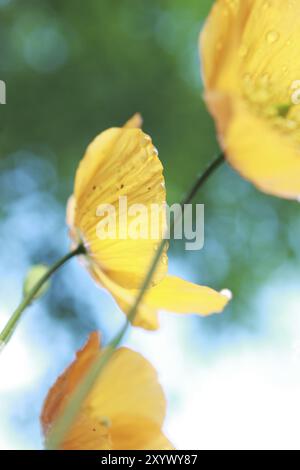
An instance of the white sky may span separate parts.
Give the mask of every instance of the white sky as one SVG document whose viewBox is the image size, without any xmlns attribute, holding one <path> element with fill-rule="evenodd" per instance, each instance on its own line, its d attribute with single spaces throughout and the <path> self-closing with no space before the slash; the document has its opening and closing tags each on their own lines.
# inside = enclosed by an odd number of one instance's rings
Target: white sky
<svg viewBox="0 0 300 470">
<path fill-rule="evenodd" d="M 262 328 L 260 334 L 251 334 L 246 331 L 229 331 L 220 338 L 214 336 L 213 345 L 200 329 L 195 333 L 199 326 L 195 319 L 163 314 L 162 328 L 154 334 L 134 329 L 127 339 L 127 345 L 143 353 L 157 369 L 169 402 L 165 431 L 178 449 L 300 449 L 299 435 L 300 409 L 300 292 L 296 277 L 290 272 L 290 278 L 281 272 L 265 285 L 255 302 L 261 314 Z M 0 449 L 41 448 L 41 443 L 37 418 L 45 391 L 40 391 L 32 410 L 26 404 L 26 395 L 37 387 L 50 363 L 52 352 L 46 348 L 38 352 L 35 344 L 30 344 L 29 335 L 20 329 L 9 346 L 0 356 L 0 445 Z M 70 339 L 66 332 L 60 332 L 57 337 L 58 343 L 64 344 L 61 362 L 69 362 L 65 355 L 72 354 Z M 5 311 L 1 310 L 0 320 L 4 323 Z M 21 426 L 10 426 L 16 418 Z M 24 404 L 17 403 L 24 396 Z M 59 370 L 63 369 L 64 365 L 59 365 Z"/>
</svg>

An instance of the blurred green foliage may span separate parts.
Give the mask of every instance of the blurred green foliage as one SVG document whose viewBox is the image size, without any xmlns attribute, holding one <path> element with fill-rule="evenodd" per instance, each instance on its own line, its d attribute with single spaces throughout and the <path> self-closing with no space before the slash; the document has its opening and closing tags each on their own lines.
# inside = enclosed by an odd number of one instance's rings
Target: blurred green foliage
<svg viewBox="0 0 300 470">
<path fill-rule="evenodd" d="M 201 159 L 201 153 L 207 160 L 215 147 L 211 124 L 205 115 L 204 107 L 201 99 L 197 44 L 198 33 L 209 2 L 143 1 L 89 0 L 83 3 L 78 0 L 56 1 L 34 0 L 14 1 L 1 11 L 0 56 L 2 77 L 8 85 L 8 106 L 2 108 L 4 127 L 2 135 L 2 150 L 5 154 L 21 147 L 29 147 L 35 150 L 45 147 L 50 149 L 62 175 L 68 177 L 72 173 L 88 142 L 102 129 L 115 125 L 120 125 L 134 112 L 139 111 L 143 114 L 147 131 L 152 135 L 160 150 L 161 157 L 166 165 L 166 171 L 175 183 L 184 187 L 192 172 L 199 169 L 197 158 Z M 189 156 L 189 164 L 181 165 L 183 158 L 186 163 Z"/>
<path fill-rule="evenodd" d="M 213 123 L 206 110 L 202 98 L 197 42 L 200 29 L 212 3 L 207 0 L 190 0 L 186 2 L 175 0 L 86 0 L 0 0 L 0 78 L 7 83 L 7 105 L 1 107 L 1 156 L 3 173 L 15 165 L 26 165 L 25 150 L 51 162 L 57 172 L 58 180 L 54 193 L 62 208 L 71 191 L 75 169 L 89 141 L 103 129 L 124 123 L 135 111 L 140 111 L 144 118 L 144 128 L 152 137 L 164 164 L 169 202 L 177 201 L 218 149 Z M 230 322 L 246 322 L 250 327 L 255 327 L 255 294 L 262 284 L 284 263 L 299 264 L 299 208 L 297 204 L 262 195 L 227 167 L 223 167 L 196 199 L 206 204 L 206 246 L 200 253 L 184 253 L 179 243 L 173 246 L 174 256 L 184 256 L 187 265 L 191 264 L 198 275 L 198 280 L 218 288 L 229 287 L 236 298 L 226 315 L 198 321 L 204 326 L 216 328 Z M 21 150 L 23 154 L 18 161 L 12 155 Z"/>
</svg>

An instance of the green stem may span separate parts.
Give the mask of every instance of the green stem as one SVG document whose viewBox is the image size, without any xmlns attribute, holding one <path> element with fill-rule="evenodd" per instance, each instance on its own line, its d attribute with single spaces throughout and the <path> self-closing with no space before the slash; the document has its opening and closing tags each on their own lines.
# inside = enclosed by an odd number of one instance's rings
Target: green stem
<svg viewBox="0 0 300 470">
<path fill-rule="evenodd" d="M 199 190 L 209 178 L 225 161 L 225 154 L 221 153 L 209 164 L 204 172 L 200 174 L 189 191 L 183 199 L 182 203 L 181 201 L 181 206 L 185 206 L 183 205 L 191 202 L 194 198 Z"/>
<path fill-rule="evenodd" d="M 5 346 L 6 346 L 15 330 L 18 323 L 24 311 L 31 303 L 34 299 L 36 295 L 42 287 L 55 272 L 69 260 L 75 256 L 82 254 L 86 251 L 83 245 L 79 245 L 76 249 L 70 252 L 51 266 L 50 266 L 48 270 L 38 281 L 32 288 L 25 296 L 20 304 L 14 312 L 4 328 L 0 334 L 0 350 L 2 351 Z"/>
<path fill-rule="evenodd" d="M 128 317 L 125 324 L 104 350 L 100 356 L 92 365 L 81 382 L 76 388 L 69 400 L 62 415 L 58 417 L 47 437 L 46 442 L 47 449 L 51 450 L 58 449 L 68 431 L 74 421 L 82 403 L 85 400 L 98 378 L 122 340 L 130 324 L 134 319 L 137 313 L 139 307 L 147 290 L 150 286 L 152 278 L 154 274 L 158 264 L 167 244 L 167 239 L 163 238 L 153 259 L 151 265 L 137 296 L 134 303 L 128 313 Z M 224 155 L 222 154 L 217 157 L 197 179 L 190 190 L 181 202 L 181 206 L 189 203 L 214 171 L 218 169 L 220 165 L 224 162 Z M 173 222 L 170 232 L 174 224 Z"/>
</svg>

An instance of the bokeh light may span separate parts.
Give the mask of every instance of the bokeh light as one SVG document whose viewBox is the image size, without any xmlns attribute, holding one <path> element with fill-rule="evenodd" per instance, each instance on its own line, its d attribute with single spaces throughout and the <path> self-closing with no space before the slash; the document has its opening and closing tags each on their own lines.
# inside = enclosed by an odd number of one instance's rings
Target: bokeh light
<svg viewBox="0 0 300 470">
<path fill-rule="evenodd" d="M 152 136 L 164 166 L 169 203 L 176 202 L 218 150 L 213 124 L 203 104 L 197 49 L 198 34 L 213 1 L 208 0 L 183 2 L 178 0 L 117 2 L 90 0 L 82 8 L 81 2 L 0 0 L 0 78 L 7 83 L 7 105 L 1 106 L 0 209 L 0 273 L 1 277 L 0 326 L 4 324 L 20 300 L 23 279 L 33 263 L 51 263 L 67 252 L 69 245 L 65 216 L 65 204 L 72 191 L 74 172 L 87 144 L 102 129 L 125 122 L 136 110 L 143 113 L 146 131 Z M 199 252 L 184 252 L 182 242 L 172 242 L 170 252 L 170 271 L 218 289 L 230 288 L 235 298 L 224 314 L 202 319 L 190 316 L 161 315 L 162 329 L 155 334 L 133 329 L 126 337 L 126 343 L 146 356 L 156 367 L 168 398 L 167 434 L 179 449 L 230 448 L 299 448 L 297 430 L 299 418 L 300 362 L 299 312 L 300 204 L 270 197 L 260 193 L 225 164 L 211 179 L 195 201 L 205 204 L 205 247 Z M 123 317 L 113 300 L 97 287 L 75 259 L 53 278 L 50 291 L 28 310 L 6 351 L 0 355 L 0 449 L 42 449 L 39 415 L 46 392 L 93 329 L 101 330 L 104 342 L 122 325 Z"/>
</svg>

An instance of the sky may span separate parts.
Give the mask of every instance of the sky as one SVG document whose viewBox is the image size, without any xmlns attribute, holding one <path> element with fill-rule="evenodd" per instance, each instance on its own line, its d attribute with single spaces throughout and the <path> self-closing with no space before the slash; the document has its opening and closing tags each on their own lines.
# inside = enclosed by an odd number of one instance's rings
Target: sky
<svg viewBox="0 0 300 470">
<path fill-rule="evenodd" d="M 300 322 L 299 318 L 300 298 L 299 290 L 291 268 L 285 266 L 264 286 L 254 300 L 259 312 L 259 329 L 254 333 L 242 327 L 235 329 L 229 328 L 220 335 L 199 330 L 196 317 L 161 313 L 161 329 L 155 333 L 132 328 L 125 341 L 127 346 L 142 353 L 156 368 L 168 401 L 168 410 L 164 430 L 177 449 L 299 449 L 298 424 L 300 417 L 299 401 L 300 383 Z M 26 312 L 27 319 L 20 323 L 18 331 L 0 357 L 0 411 L 2 418 L 0 424 L 0 449 L 30 449 L 42 448 L 42 439 L 38 418 L 47 389 L 73 357 L 73 341 L 70 333 L 44 315 L 40 321 L 41 307 L 37 304 Z M 174 259 L 171 263 L 171 272 L 192 275 L 182 261 Z M 85 273 L 74 260 L 68 269 L 88 282 Z M 112 332 L 122 322 L 122 316 L 112 314 L 108 321 Z M 8 315 L 9 309 L 16 301 L 12 299 L 6 310 L 2 305 L 0 318 L 2 326 Z M 107 310 L 115 307 L 105 292 L 99 291 L 100 299 L 107 304 Z M 36 322 L 40 323 L 38 328 L 32 328 Z M 49 345 L 55 340 L 55 347 Z"/>
</svg>

